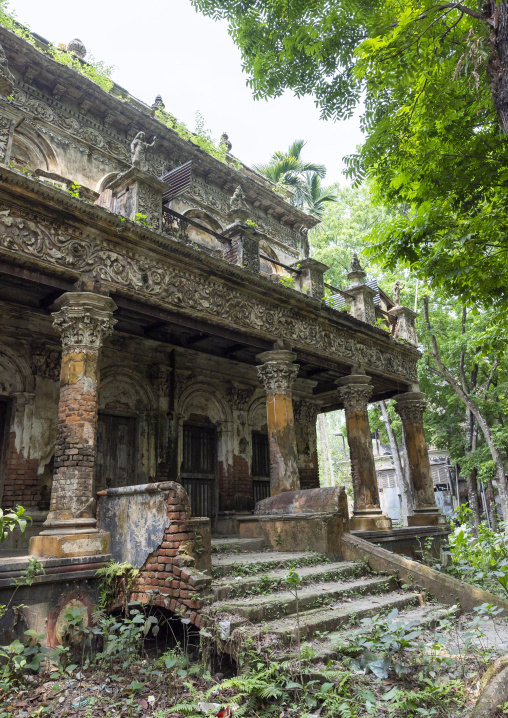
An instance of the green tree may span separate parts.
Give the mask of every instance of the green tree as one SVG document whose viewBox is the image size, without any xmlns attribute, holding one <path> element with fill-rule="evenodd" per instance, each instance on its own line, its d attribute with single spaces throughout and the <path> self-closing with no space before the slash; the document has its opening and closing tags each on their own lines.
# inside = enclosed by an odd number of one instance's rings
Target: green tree
<svg viewBox="0 0 508 718">
<path fill-rule="evenodd" d="M 231 34 L 242 52 L 243 64 L 256 97 L 277 96 L 290 88 L 296 95 L 313 94 L 324 118 L 349 118 L 364 99 L 361 123 L 366 139 L 357 154 L 349 158 L 349 173 L 357 178 L 372 177 L 380 201 L 386 206 L 405 206 L 406 211 L 377 227 L 372 236 L 376 244 L 373 251 L 393 269 L 402 258 L 423 276 L 430 277 L 434 286 L 443 286 L 469 303 L 495 304 L 505 317 L 508 308 L 506 256 L 508 249 L 507 177 L 508 145 L 508 9 L 506 0 L 434 3 L 429 0 L 393 1 L 338 0 L 332 4 L 323 0 L 193 0 L 195 6 L 206 14 L 228 20 Z"/>
<path fill-rule="evenodd" d="M 285 152 L 278 151 L 274 153 L 268 163 L 255 165 L 254 169 L 271 181 L 278 187 L 284 188 L 290 191 L 291 202 L 296 206 L 314 216 L 321 217 L 326 203 L 335 201 L 334 194 L 321 185 L 321 180 L 326 174 L 326 169 L 324 165 L 304 161 L 301 156 L 302 150 L 306 143 L 302 140 L 295 140 Z"/>
</svg>

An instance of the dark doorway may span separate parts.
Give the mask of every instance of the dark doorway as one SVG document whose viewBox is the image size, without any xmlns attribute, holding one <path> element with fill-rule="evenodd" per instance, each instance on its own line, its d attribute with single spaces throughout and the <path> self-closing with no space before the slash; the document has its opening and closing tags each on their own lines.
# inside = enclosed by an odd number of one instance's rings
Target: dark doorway
<svg viewBox="0 0 508 718">
<path fill-rule="evenodd" d="M 137 484 L 136 458 L 137 454 L 137 422 L 136 417 L 99 413 L 98 420 L 97 443 L 97 452 L 95 474 L 96 490 L 112 487 L 125 486 Z"/>
<path fill-rule="evenodd" d="M 190 424 L 183 424 L 183 456 L 181 474 L 181 481 L 190 498 L 192 516 L 215 518 L 216 510 L 217 442 L 217 435 L 215 427 Z"/>
<path fill-rule="evenodd" d="M 255 431 L 252 434 L 252 465 L 253 487 L 253 498 L 255 504 L 260 501 L 270 496 L 270 469 L 269 446 L 268 434 Z"/>
</svg>

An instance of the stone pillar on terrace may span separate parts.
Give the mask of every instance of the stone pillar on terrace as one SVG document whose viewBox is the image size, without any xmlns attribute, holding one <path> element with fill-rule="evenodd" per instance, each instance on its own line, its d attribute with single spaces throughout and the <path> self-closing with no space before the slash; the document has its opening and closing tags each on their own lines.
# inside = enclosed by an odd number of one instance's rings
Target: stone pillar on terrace
<svg viewBox="0 0 508 718">
<path fill-rule="evenodd" d="M 59 406 L 54 463 L 55 469 L 51 496 L 50 511 L 41 533 L 30 540 L 31 555 L 64 557 L 94 555 L 108 552 L 109 534 L 97 530 L 95 516 L 94 471 L 96 448 L 99 377 L 98 373 L 99 355 L 104 338 L 110 335 L 116 322 L 113 317 L 116 306 L 111 298 L 89 292 L 68 292 L 55 301 L 58 311 L 53 316 L 54 324 L 61 334 L 63 352 L 61 365 Z"/>
<path fill-rule="evenodd" d="M 322 300 L 325 294 L 324 281 L 324 274 L 330 267 L 312 258 L 306 258 L 292 265 L 295 269 L 299 269 L 300 273 L 298 277 L 298 287 L 300 291 L 310 297 L 317 299 Z"/>
<path fill-rule="evenodd" d="M 350 524 L 351 530 L 375 530 L 391 528 L 391 519 L 384 516 L 380 507 L 380 503 L 378 487 L 367 408 L 373 389 L 369 384 L 370 378 L 363 374 L 343 377 L 336 382 L 339 387 L 338 393 L 345 409 L 347 438 L 349 446 L 354 497 L 354 509 Z"/>
<path fill-rule="evenodd" d="M 129 170 L 121 174 L 108 185 L 107 189 L 112 191 L 113 199 L 113 208 L 115 212 L 122 216 L 159 231 L 161 227 L 163 194 L 168 189 L 168 185 L 147 172 L 142 168 L 133 165 Z"/>
<path fill-rule="evenodd" d="M 263 364 L 258 367 L 258 375 L 264 385 L 267 397 L 267 417 L 270 457 L 270 475 L 271 497 L 285 491 L 298 490 L 300 486 L 297 458 L 297 447 L 293 413 L 292 394 L 292 386 L 298 373 L 298 366 L 292 363 L 297 356 L 293 352 L 285 350 L 275 350 L 262 353 L 256 357 Z"/>
<path fill-rule="evenodd" d="M 366 275 L 360 264 L 357 254 L 354 253 L 349 272 L 347 276 L 352 283 L 346 290 L 353 298 L 350 304 L 350 313 L 356 318 L 371 325 L 375 325 L 376 319 L 374 300 L 376 291 L 364 283 Z"/>
<path fill-rule="evenodd" d="M 431 470 L 423 424 L 423 414 L 426 408 L 425 395 L 419 392 L 413 391 L 396 396 L 395 410 L 402 419 L 403 428 L 407 451 L 410 481 L 412 482 L 415 499 L 415 505 L 413 515 L 408 516 L 408 526 L 423 526 L 445 524 L 446 520 L 436 505 Z"/>
</svg>

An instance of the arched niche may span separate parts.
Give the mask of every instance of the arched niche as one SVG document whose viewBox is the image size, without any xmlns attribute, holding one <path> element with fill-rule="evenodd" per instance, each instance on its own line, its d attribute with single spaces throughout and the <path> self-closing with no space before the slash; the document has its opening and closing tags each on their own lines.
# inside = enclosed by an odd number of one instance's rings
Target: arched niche
<svg viewBox="0 0 508 718">
<path fill-rule="evenodd" d="M 248 411 L 248 424 L 252 430 L 267 432 L 267 419 L 266 396 L 261 396 L 254 399 L 251 404 Z"/>
<path fill-rule="evenodd" d="M 109 366 L 102 371 L 99 388 L 98 407 L 97 453 L 95 465 L 96 489 L 145 483 L 153 478 L 156 472 L 158 424 L 157 399 L 149 381 L 131 369 L 117 366 Z"/>
<path fill-rule="evenodd" d="M 283 268 L 278 265 L 271 262 L 267 259 L 260 257 L 260 273 L 265 275 L 278 274 L 284 274 Z M 266 241 L 261 241 L 259 247 L 260 254 L 278 261 L 278 257 L 276 253 Z"/>
<path fill-rule="evenodd" d="M 187 231 L 187 235 L 190 240 L 207 247 L 211 249 L 222 250 L 222 244 L 220 240 L 207 232 L 189 224 Z M 184 216 L 194 220 L 199 224 L 217 233 L 221 232 L 222 228 L 218 221 L 210 215 L 202 210 L 191 209 L 184 212 Z"/>
<path fill-rule="evenodd" d="M 32 172 L 38 169 L 50 172 L 59 173 L 59 164 L 55 153 L 52 147 L 47 140 L 38 133 L 32 130 L 26 123 L 22 123 L 14 134 L 11 152 L 10 162 L 17 169 L 30 169 Z"/>
</svg>

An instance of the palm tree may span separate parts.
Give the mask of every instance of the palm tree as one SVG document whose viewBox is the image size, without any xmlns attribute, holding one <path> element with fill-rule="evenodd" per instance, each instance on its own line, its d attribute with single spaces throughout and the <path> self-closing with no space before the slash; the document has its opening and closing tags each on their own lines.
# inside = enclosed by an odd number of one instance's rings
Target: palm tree
<svg viewBox="0 0 508 718">
<path fill-rule="evenodd" d="M 320 176 L 314 172 L 310 172 L 306 174 L 306 195 L 304 199 L 303 206 L 304 211 L 311 215 L 321 219 L 324 213 L 326 202 L 336 202 L 337 198 L 334 192 L 322 186 Z"/>
<path fill-rule="evenodd" d="M 292 193 L 291 203 L 303 210 L 317 217 L 322 215 L 325 203 L 329 201 L 335 201 L 335 197 L 324 189 L 321 185 L 321 180 L 326 174 L 326 167 L 322 165 L 303 161 L 301 157 L 302 150 L 306 143 L 302 140 L 296 140 L 290 146 L 286 152 L 276 151 L 267 164 L 254 165 L 254 169 L 276 185 L 290 189 Z"/>
</svg>

